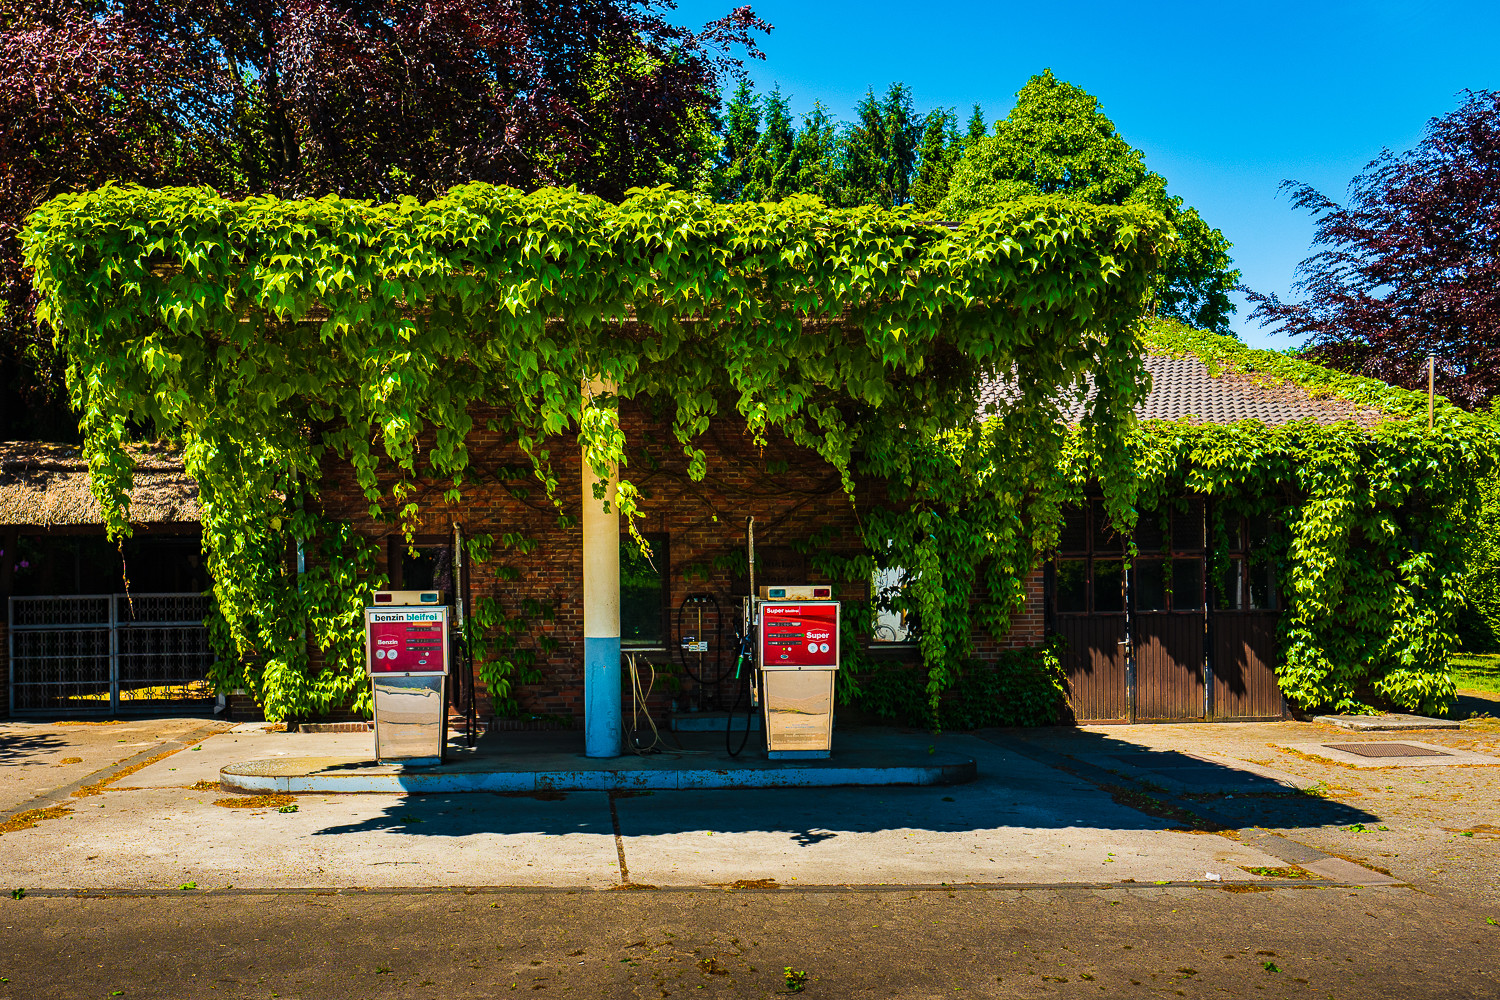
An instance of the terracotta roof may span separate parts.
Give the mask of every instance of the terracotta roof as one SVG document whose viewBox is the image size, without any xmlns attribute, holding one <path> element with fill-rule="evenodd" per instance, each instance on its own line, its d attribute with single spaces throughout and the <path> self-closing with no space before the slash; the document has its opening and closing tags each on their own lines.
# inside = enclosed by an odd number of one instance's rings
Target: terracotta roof
<svg viewBox="0 0 1500 1000">
<path fill-rule="evenodd" d="M 1135 412 L 1141 420 L 1187 420 L 1197 423 L 1230 423 L 1249 419 L 1274 427 L 1306 419 L 1325 425 L 1348 419 L 1367 428 L 1383 420 L 1382 412 L 1333 397 L 1316 398 L 1301 387 L 1287 383 L 1268 383 L 1246 373 L 1211 375 L 1206 365 L 1195 356 L 1147 355 L 1144 364 L 1152 379 L 1151 391 Z M 1093 394 L 1091 385 L 1086 392 L 1063 404 L 1064 419 L 1070 424 L 1079 423 Z M 999 381 L 988 385 L 981 395 L 981 403 L 1003 405 L 1015 392 Z"/>
<path fill-rule="evenodd" d="M 0 442 L 0 524 L 46 527 L 68 525 L 103 525 L 102 511 L 91 490 L 88 470 L 79 447 L 32 442 Z M 129 511 L 131 523 L 198 523 L 201 518 L 197 484 L 184 473 L 181 458 L 166 448 L 142 445 L 134 450 L 137 466 Z"/>
</svg>

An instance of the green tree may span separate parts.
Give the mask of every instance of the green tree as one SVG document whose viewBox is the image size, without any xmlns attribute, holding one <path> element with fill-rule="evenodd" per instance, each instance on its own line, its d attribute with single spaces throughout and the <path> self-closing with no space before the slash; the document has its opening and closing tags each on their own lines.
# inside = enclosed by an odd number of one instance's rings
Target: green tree
<svg viewBox="0 0 1500 1000">
<path fill-rule="evenodd" d="M 1059 193 L 1101 205 L 1140 205 L 1161 212 L 1177 231 L 1173 247 L 1164 257 L 1156 291 L 1157 313 L 1172 316 L 1199 328 L 1228 333 L 1228 321 L 1235 308 L 1228 295 L 1238 285 L 1239 271 L 1233 268 L 1227 240 L 1178 197 L 1168 194 L 1166 179 L 1146 167 L 1143 153 L 1121 137 L 1095 97 L 1071 84 L 1056 79 L 1050 70 L 1031 78 L 1018 94 L 1016 106 L 996 127 L 995 135 L 973 142 L 957 165 L 939 211 L 954 218 L 1025 195 Z M 971 119 L 971 136 L 981 115 Z"/>
<path fill-rule="evenodd" d="M 908 204 L 916 166 L 922 127 L 914 112 L 910 90 L 899 82 L 891 85 L 883 99 L 878 99 L 870 89 L 856 108 L 857 121 L 848 128 L 843 140 L 843 168 L 841 203 L 846 206 L 874 205 L 887 208 Z"/>
<path fill-rule="evenodd" d="M 762 116 L 761 101 L 748 77 L 741 77 L 725 109 L 722 119 L 720 157 L 714 184 L 715 196 L 722 201 L 743 200 L 749 177 L 751 159 L 759 139 Z"/>
<path fill-rule="evenodd" d="M 947 193 L 954 166 L 963 152 L 963 139 L 957 134 L 957 113 L 946 109 L 938 109 L 929 114 L 918 151 L 919 163 L 911 189 L 911 203 L 921 211 L 930 211 L 936 208 Z"/>
<path fill-rule="evenodd" d="M 778 200 L 797 191 L 792 165 L 796 136 L 788 100 L 777 84 L 764 100 L 764 128 L 749 156 L 748 173 L 744 196 L 745 200 L 764 201 Z"/>
<path fill-rule="evenodd" d="M 980 104 L 975 103 L 972 108 L 970 117 L 968 122 L 965 140 L 967 144 L 973 144 L 985 138 L 988 130 L 985 117 Z"/>
<path fill-rule="evenodd" d="M 788 190 L 816 195 L 830 205 L 837 203 L 839 176 L 840 128 L 821 101 L 815 101 L 813 109 L 803 117 L 801 127 L 797 133 L 788 170 L 790 180 Z"/>
</svg>

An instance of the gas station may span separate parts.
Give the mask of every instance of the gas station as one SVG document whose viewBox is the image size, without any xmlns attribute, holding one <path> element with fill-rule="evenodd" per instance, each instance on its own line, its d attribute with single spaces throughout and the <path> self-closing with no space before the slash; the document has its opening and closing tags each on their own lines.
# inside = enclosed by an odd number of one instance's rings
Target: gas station
<svg viewBox="0 0 1500 1000">
<path fill-rule="evenodd" d="M 33 222 L 59 248 L 103 232 L 144 310 L 114 306 L 108 324 L 90 319 L 107 299 L 66 253 L 38 257 L 37 279 L 69 350 L 86 366 L 108 356 L 195 358 L 163 370 L 97 369 L 147 386 L 160 430 L 195 442 L 185 472 L 248 502 L 205 506 L 205 538 L 256 537 L 257 571 L 219 595 L 237 647 L 228 693 L 300 728 L 371 714 L 374 728 L 363 754 L 248 761 L 224 768 L 224 785 L 249 791 L 486 790 L 950 783 L 974 777 L 973 759 L 930 754 L 921 733 L 839 726 L 833 708 L 871 638 L 869 578 L 848 566 L 876 559 L 856 500 L 909 502 L 917 444 L 976 425 L 987 380 L 1017 381 L 1016 428 L 1057 426 L 1060 390 L 1107 383 L 1091 410 L 1101 434 L 1121 429 L 1137 362 L 1137 330 L 1165 223 L 1147 211 L 1028 199 L 963 225 L 826 208 L 817 202 L 730 208 L 689 193 L 654 188 L 614 205 L 580 193 L 465 185 L 420 206 L 321 201 L 231 202 L 209 192 L 101 191 L 57 200 Z M 722 732 L 680 731 L 664 719 L 663 691 L 640 690 L 640 649 L 622 641 L 622 543 L 663 532 L 681 559 L 662 571 L 662 609 L 701 575 L 715 579 L 716 631 L 674 637 L 701 669 L 691 708 L 705 705 L 701 667 L 734 660 L 713 678 Z M 181 401 L 251 381 L 269 387 L 251 421 L 227 421 Z M 811 564 L 756 576 L 756 521 L 778 546 L 845 560 L 843 577 Z M 1028 603 L 1026 629 L 942 643 L 951 658 L 1037 644 L 1041 620 Z M 210 260 L 225 293 L 200 302 L 179 272 Z M 423 579 L 405 578 L 404 557 L 422 545 L 445 554 Z M 885 663 L 921 671 L 936 654 L 908 639 Z M 122 383 L 97 401 L 118 430 L 132 420 Z M 309 261 L 332 255 L 351 262 L 347 280 L 315 281 Z M 478 728 L 480 675 L 497 721 L 551 725 Z M 335 605 L 304 600 L 304 573 L 317 573 Z M 1044 459 L 1062 440 L 1044 435 L 1017 446 Z M 102 433 L 89 446 L 115 458 L 124 441 Z M 647 745 L 635 720 L 643 703 L 654 739 Z M 313 433 L 307 413 L 325 414 L 332 429 Z M 657 635 L 653 657 L 677 653 Z M 234 571 L 227 544 L 211 553 Z M 300 249 L 266 256 L 288 238 Z M 1006 564 L 1011 581 L 1033 568 Z M 257 462 L 219 462 L 245 451 Z"/>
<path fill-rule="evenodd" d="M 465 627 L 470 618 L 463 573 L 454 573 L 456 595 L 434 590 L 374 591 L 364 613 L 365 662 L 372 703 L 373 753 L 365 757 L 283 757 L 230 764 L 220 775 L 225 787 L 257 793 L 388 791 L 425 792 L 757 787 L 960 783 L 974 779 L 976 762 L 959 754 L 927 754 L 925 745 L 859 729 L 835 735 L 835 682 L 843 660 L 842 605 L 832 584 L 755 580 L 755 517 L 747 516 L 741 541 L 751 573 L 728 613 L 712 595 L 691 595 L 679 609 L 678 656 L 698 662 L 697 677 L 716 679 L 725 712 L 681 713 L 686 720 L 712 723 L 704 729 L 661 733 L 642 697 L 628 710 L 623 699 L 642 682 L 634 655 L 621 646 L 620 573 L 620 516 L 596 501 L 582 504 L 584 732 L 500 732 L 449 734 L 454 692 L 474 690 Z M 591 496 L 593 476 L 584 463 L 583 496 Z M 647 726 L 654 739 L 635 739 L 630 728 Z M 722 661 L 722 670 L 710 671 L 704 663 Z"/>
<path fill-rule="evenodd" d="M 931 754 L 911 742 L 858 731 L 835 738 L 835 680 L 841 664 L 841 604 L 830 585 L 781 583 L 756 587 L 754 595 L 742 595 L 733 643 L 730 706 L 721 727 L 707 732 L 676 732 L 646 748 L 627 745 L 622 689 L 632 665 L 619 644 L 618 528 L 602 510 L 589 517 L 586 504 L 584 523 L 586 652 L 585 725 L 581 749 L 574 734 L 489 733 L 477 741 L 470 726 L 463 737 L 449 737 L 450 694 L 466 664 L 463 598 L 429 590 L 377 590 L 364 613 L 367 673 L 373 708 L 373 757 L 285 757 L 236 763 L 221 770 L 225 787 L 255 793 L 392 791 L 423 792 L 710 788 L 963 783 L 977 775 L 974 759 L 948 752 Z M 686 654 L 716 655 L 700 624 L 682 642 Z M 748 519 L 745 540 L 753 567 L 753 518 Z"/>
</svg>

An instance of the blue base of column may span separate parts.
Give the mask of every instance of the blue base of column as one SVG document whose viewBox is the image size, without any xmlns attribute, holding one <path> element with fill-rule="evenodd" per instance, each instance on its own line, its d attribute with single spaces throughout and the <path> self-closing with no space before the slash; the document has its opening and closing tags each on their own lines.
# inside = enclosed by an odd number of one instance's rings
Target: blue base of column
<svg viewBox="0 0 1500 1000">
<path fill-rule="evenodd" d="M 584 641 L 585 663 L 585 756 L 593 758 L 619 757 L 624 751 L 621 682 L 621 641 L 619 637 L 604 638 L 586 637 Z"/>
</svg>

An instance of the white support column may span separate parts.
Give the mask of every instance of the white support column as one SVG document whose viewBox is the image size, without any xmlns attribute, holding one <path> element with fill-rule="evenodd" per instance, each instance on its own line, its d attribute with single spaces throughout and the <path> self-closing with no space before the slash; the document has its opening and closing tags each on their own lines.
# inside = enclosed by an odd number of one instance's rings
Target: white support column
<svg viewBox="0 0 1500 1000">
<path fill-rule="evenodd" d="M 586 459 L 582 463 L 582 523 L 585 727 L 585 754 L 589 757 L 607 758 L 621 756 L 624 746 L 622 703 L 619 549 L 619 515 L 614 503 L 619 471 L 612 466 L 606 488 L 610 509 L 607 513 L 594 495 L 594 484 L 600 481 Z M 585 391 L 613 391 L 605 383 L 593 382 Z"/>
</svg>

